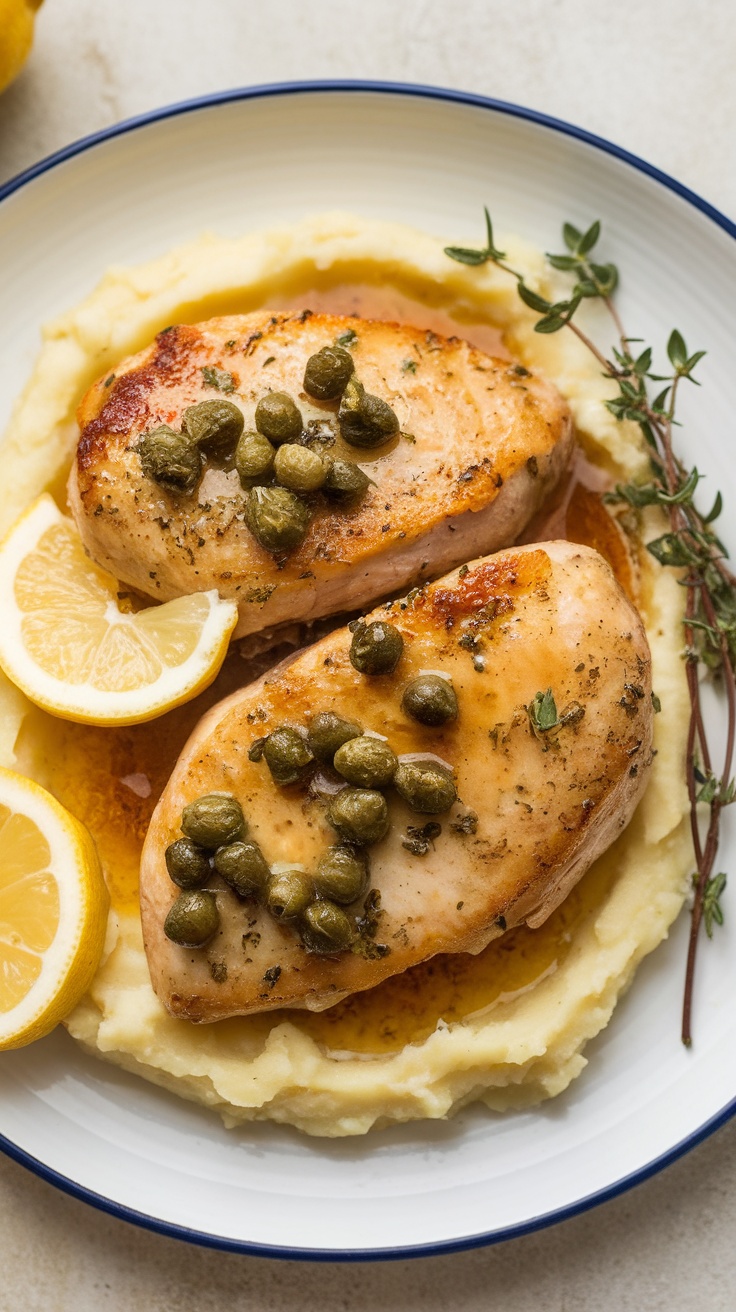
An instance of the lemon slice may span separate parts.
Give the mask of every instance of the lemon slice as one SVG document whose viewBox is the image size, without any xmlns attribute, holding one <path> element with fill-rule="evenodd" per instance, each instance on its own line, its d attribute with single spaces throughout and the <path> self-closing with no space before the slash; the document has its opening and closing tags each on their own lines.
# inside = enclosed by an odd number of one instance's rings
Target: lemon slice
<svg viewBox="0 0 736 1312">
<path fill-rule="evenodd" d="M 151 719 L 192 698 L 214 679 L 226 654 L 229 638 L 238 617 L 235 602 L 221 600 L 216 591 L 196 593 L 128 614 L 120 609 L 117 580 L 88 560 L 74 524 L 60 513 L 51 497 L 45 494 L 17 521 L 0 549 L 0 667 L 29 699 L 55 715 L 79 722 L 106 725 L 136 723 Z"/>
<path fill-rule="evenodd" d="M 0 33 L 3 37 L 0 41 L 0 91 L 4 90 L 21 70 L 30 52 L 33 39 L 35 11 L 40 7 L 42 0 L 0 0 Z"/>
<path fill-rule="evenodd" d="M 94 845 L 87 831 L 52 796 L 34 782 L 0 768 L 0 943 L 0 1050 L 20 1047 L 46 1034 L 72 1010 L 89 987 L 100 960 L 106 934 L 108 897 Z"/>
</svg>

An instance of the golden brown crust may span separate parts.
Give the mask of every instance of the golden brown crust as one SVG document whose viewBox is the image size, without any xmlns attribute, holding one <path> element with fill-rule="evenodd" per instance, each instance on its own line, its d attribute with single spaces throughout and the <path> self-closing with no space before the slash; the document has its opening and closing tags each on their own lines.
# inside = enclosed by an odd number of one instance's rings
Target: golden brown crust
<svg viewBox="0 0 736 1312">
<path fill-rule="evenodd" d="M 558 542 L 504 552 L 424 589 L 408 607 L 396 602 L 374 613 L 389 619 L 401 629 L 406 648 L 395 674 L 370 679 L 356 672 L 348 658 L 350 634 L 341 629 L 209 712 L 191 736 L 154 814 L 142 856 L 141 893 L 144 934 L 154 988 L 171 1013 L 199 1021 L 285 1006 L 319 1009 L 440 952 L 479 952 L 490 939 L 523 920 L 538 924 L 628 821 L 645 784 L 651 757 L 652 718 L 649 650 L 640 620 L 599 554 L 586 548 Z M 276 788 L 265 764 L 248 760 L 250 743 L 280 724 L 307 725 L 315 712 L 334 709 L 387 737 L 396 753 L 431 752 L 453 765 L 462 802 L 441 818 L 442 832 L 425 857 L 412 856 L 401 846 L 408 826 L 425 823 L 390 793 L 391 830 L 370 852 L 372 885 L 380 891 L 382 908 L 377 937 L 391 952 L 373 961 L 350 953 L 327 959 L 304 953 L 296 933 L 219 887 L 222 931 L 204 951 L 178 949 L 163 936 L 162 923 L 177 891 L 168 879 L 163 853 L 179 832 L 180 814 L 185 803 L 213 789 L 235 792 L 268 861 L 303 862 L 310 870 L 335 836 L 325 818 L 325 805 L 297 789 Z M 451 674 L 461 707 L 458 721 L 441 729 L 425 729 L 405 717 L 400 705 L 407 680 L 426 668 Z M 550 686 L 564 725 L 542 742 L 533 734 L 525 707 Z M 471 809 L 479 817 L 476 833 L 461 833 L 452 826 Z M 466 638 L 474 635 L 486 667 L 480 672 Z M 213 981 L 212 963 L 227 966 L 227 980 Z"/>
<path fill-rule="evenodd" d="M 130 586 L 160 600 L 211 586 L 240 603 L 240 633 L 254 632 L 285 619 L 307 619 L 368 603 L 419 578 L 431 577 L 470 557 L 496 549 L 517 536 L 569 460 L 573 440 L 568 408 L 554 388 L 507 361 L 492 360 L 464 342 L 404 326 L 325 315 L 257 313 L 171 329 L 90 389 L 79 407 L 80 439 L 68 490 L 72 510 L 89 554 Z M 310 416 L 334 419 L 336 403 L 313 403 L 302 390 L 307 357 L 350 327 L 359 335 L 352 349 L 357 373 L 368 390 L 386 399 L 397 413 L 404 435 L 376 452 L 335 448 L 367 469 L 375 483 L 360 506 L 342 510 L 317 495 L 313 521 L 302 546 L 277 561 L 260 547 L 243 523 L 243 495 L 235 474 L 203 477 L 198 493 L 182 499 L 144 478 L 135 446 L 141 433 L 164 422 L 178 429 L 185 407 L 220 394 L 205 385 L 203 367 L 216 367 L 232 373 L 236 389 L 229 397 L 242 407 L 249 428 L 257 400 L 270 388 L 290 391 Z"/>
</svg>

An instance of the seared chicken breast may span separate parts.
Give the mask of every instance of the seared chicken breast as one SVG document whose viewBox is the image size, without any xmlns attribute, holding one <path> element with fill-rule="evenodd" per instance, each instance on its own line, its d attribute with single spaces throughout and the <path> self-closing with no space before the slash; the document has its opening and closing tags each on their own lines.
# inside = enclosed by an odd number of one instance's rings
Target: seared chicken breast
<svg viewBox="0 0 736 1312">
<path fill-rule="evenodd" d="M 395 324 L 306 313 L 257 313 L 164 330 L 150 348 L 127 360 L 89 390 L 79 408 L 80 439 L 69 483 L 69 503 L 89 556 L 139 593 L 162 600 L 213 587 L 239 604 L 238 636 L 258 632 L 289 619 L 303 621 L 361 607 L 515 540 L 569 461 L 573 440 L 569 409 L 555 389 L 519 365 L 492 359 L 462 341 Z M 242 411 L 246 432 L 253 429 L 257 401 L 273 391 L 289 393 L 303 414 L 303 437 L 327 455 L 355 462 L 373 481 L 360 501 L 344 505 L 318 490 L 307 497 L 312 520 L 302 542 L 291 550 L 274 554 L 260 545 L 245 522 L 246 495 L 231 460 L 209 460 L 194 491 L 174 492 L 144 474 L 139 447 L 141 436 L 164 424 L 179 432 L 184 411 L 203 400 L 226 399 Z M 357 378 L 366 391 L 391 406 L 401 431 L 372 451 L 344 442 L 337 416 L 339 399 L 318 401 L 303 389 L 307 359 L 337 339 L 347 342 Z"/>
<path fill-rule="evenodd" d="M 350 993 L 363 990 L 437 953 L 478 952 L 493 938 L 522 921 L 537 927 L 628 822 L 646 783 L 652 752 L 650 656 L 641 620 L 600 555 L 588 548 L 561 541 L 521 547 L 482 559 L 377 610 L 365 619 L 396 626 L 404 648 L 392 673 L 362 674 L 350 660 L 354 632 L 341 628 L 210 710 L 191 735 L 153 816 L 141 860 L 141 901 L 144 938 L 154 989 L 171 1014 L 202 1022 L 279 1007 L 323 1009 Z M 370 881 L 354 904 L 344 909 L 357 934 L 349 949 L 332 953 L 310 950 L 299 922 L 277 921 L 260 898 L 240 898 L 213 872 L 207 883 L 219 910 L 219 928 L 202 948 L 183 947 L 166 937 L 163 924 L 180 891 L 167 874 L 166 849 L 180 837 L 183 807 L 208 793 L 223 792 L 241 803 L 249 831 L 270 867 L 296 863 L 309 874 L 338 837 L 326 814 L 345 779 L 321 765 L 288 786 L 275 783 L 258 741 L 284 725 L 303 735 L 325 711 L 335 712 L 386 741 L 402 762 L 426 759 L 453 773 L 457 799 L 440 813 L 418 814 L 389 783 L 384 789 L 390 821 L 386 835 L 367 849 Z M 408 684 L 427 671 L 453 683 L 458 714 L 435 727 L 418 722 L 401 704 Z"/>
</svg>

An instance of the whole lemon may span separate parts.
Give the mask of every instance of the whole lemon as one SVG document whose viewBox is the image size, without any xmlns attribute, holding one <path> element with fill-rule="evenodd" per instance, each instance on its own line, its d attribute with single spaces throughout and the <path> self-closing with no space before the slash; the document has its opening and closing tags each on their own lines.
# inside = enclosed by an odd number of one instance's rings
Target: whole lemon
<svg viewBox="0 0 736 1312">
<path fill-rule="evenodd" d="M 32 45 L 35 13 L 43 0 L 0 0 L 0 93 L 8 86 L 20 71 L 28 56 Z"/>
</svg>

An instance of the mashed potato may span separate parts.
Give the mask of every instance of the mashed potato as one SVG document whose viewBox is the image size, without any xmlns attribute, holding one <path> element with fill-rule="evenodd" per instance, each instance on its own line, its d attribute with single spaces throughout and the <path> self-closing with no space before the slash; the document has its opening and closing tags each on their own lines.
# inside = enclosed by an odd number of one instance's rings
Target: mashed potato
<svg viewBox="0 0 736 1312">
<path fill-rule="evenodd" d="M 142 945 L 136 898 L 137 856 L 149 813 L 189 727 L 178 711 L 156 723 L 156 740 L 140 731 L 93 730 L 61 723 L 33 708 L 5 680 L 0 687 L 0 763 L 26 771 L 48 786 L 89 826 L 98 844 L 113 899 L 107 955 L 89 993 L 67 1020 L 69 1032 L 88 1049 L 183 1096 L 216 1108 L 227 1124 L 270 1117 L 316 1135 L 351 1135 L 394 1121 L 445 1116 L 474 1099 L 498 1111 L 524 1107 L 560 1093 L 586 1065 L 583 1048 L 606 1024 L 641 959 L 662 941 L 683 903 L 691 855 L 683 761 L 689 706 L 681 652 L 682 591 L 673 575 L 640 550 L 639 602 L 652 648 L 654 685 L 665 712 L 655 720 L 655 759 L 647 792 L 630 826 L 541 930 L 514 930 L 475 958 L 446 957 L 320 1015 L 272 1013 L 199 1027 L 169 1018 L 152 991 Z M 93 379 L 142 346 L 167 324 L 270 306 L 306 305 L 346 312 L 372 296 L 419 326 L 454 327 L 487 350 L 494 339 L 555 382 L 569 400 L 587 458 L 621 481 L 644 475 L 648 465 L 637 428 L 616 422 L 602 403 L 610 393 L 597 365 L 571 332 L 545 337 L 533 333 L 534 316 L 518 301 L 513 280 L 489 265 L 474 270 L 448 261 L 437 238 L 399 226 L 328 214 L 298 225 L 229 241 L 209 236 L 136 269 L 114 269 L 82 304 L 47 328 L 36 369 L 18 405 L 7 436 L 5 468 L 13 471 L 0 496 L 0 525 L 5 529 L 22 507 L 48 486 L 64 501 L 63 486 L 76 442 L 75 405 Z M 512 261 L 547 295 L 555 291 L 541 254 L 510 238 L 503 241 Z M 639 528 L 644 539 L 662 531 L 657 511 L 647 510 Z M 595 333 L 595 307 L 586 307 Z M 243 679 L 243 663 L 229 677 Z"/>
</svg>

